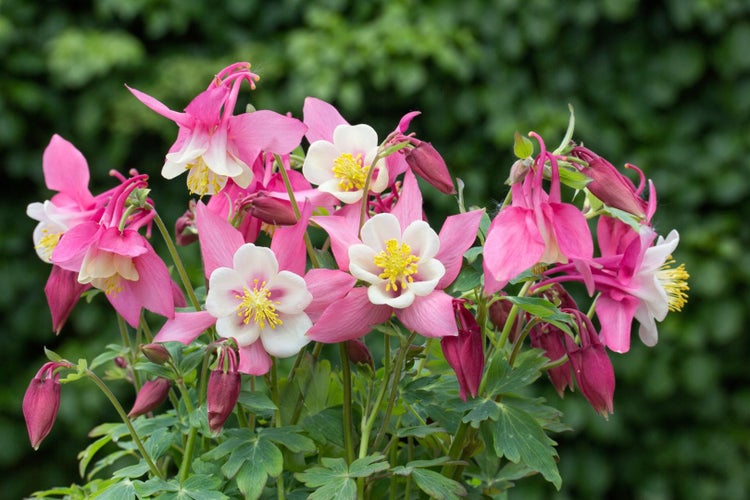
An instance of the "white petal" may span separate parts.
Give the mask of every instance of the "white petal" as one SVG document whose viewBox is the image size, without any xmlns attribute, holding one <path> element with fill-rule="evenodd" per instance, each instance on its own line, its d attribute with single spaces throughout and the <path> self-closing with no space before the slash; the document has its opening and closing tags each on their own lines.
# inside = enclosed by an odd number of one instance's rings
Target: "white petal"
<svg viewBox="0 0 750 500">
<path fill-rule="evenodd" d="M 386 164 L 384 160 L 379 160 L 376 166 L 377 170 L 377 174 L 374 175 L 370 186 L 370 191 L 376 193 L 380 193 L 387 187 L 389 178 L 388 171 Z M 366 165 L 369 163 L 365 163 Z"/>
<path fill-rule="evenodd" d="M 658 340 L 658 333 L 656 324 L 653 316 L 646 311 L 642 304 L 636 309 L 635 316 L 640 323 L 639 330 L 639 337 L 644 344 L 650 347 L 655 345 Z"/>
<path fill-rule="evenodd" d="M 334 161 L 342 154 L 331 142 L 319 140 L 312 143 L 308 150 L 303 164 L 302 171 L 305 178 L 312 184 L 320 185 L 327 181 L 334 179 L 333 170 L 332 172 Z"/>
<path fill-rule="evenodd" d="M 408 284 L 408 289 L 418 296 L 426 296 L 433 292 L 439 281 L 445 273 L 445 269 L 442 263 L 433 258 L 423 263 L 420 263 L 415 281 Z"/>
<path fill-rule="evenodd" d="M 652 271 L 660 268 L 676 248 L 679 242 L 679 235 L 676 230 L 672 230 L 665 240 L 661 235 L 657 240 L 656 244 L 651 247 L 646 249 L 641 267 L 641 271 L 646 272 Z"/>
<path fill-rule="evenodd" d="M 251 243 L 246 243 L 239 248 L 234 255 L 233 260 L 233 265 L 238 274 L 242 277 L 246 284 L 251 285 L 256 278 L 260 284 L 265 281 L 267 284 L 278 272 L 278 262 L 272 250 L 267 247 L 258 247 Z"/>
<path fill-rule="evenodd" d="M 404 231 L 402 241 L 410 246 L 413 254 L 419 256 L 421 260 L 432 259 L 438 252 L 440 248 L 440 241 L 438 235 L 430 226 L 426 221 L 418 220 L 411 223 Z"/>
<path fill-rule="evenodd" d="M 354 155 L 361 154 L 364 156 L 373 149 L 378 147 L 378 140 L 377 133 L 371 126 L 364 124 L 356 125 L 340 125 L 335 128 L 333 135 L 333 142 L 339 150 L 344 153 L 350 153 Z"/>
<path fill-rule="evenodd" d="M 270 355 L 282 358 L 290 357 L 297 354 L 310 340 L 305 334 L 312 326 L 312 322 L 306 314 L 302 313 L 300 314 L 286 315 L 281 316 L 282 324 L 273 329 L 266 327 L 261 333 L 261 340 L 265 349 Z"/>
<path fill-rule="evenodd" d="M 218 335 L 224 338 L 234 338 L 240 347 L 249 345 L 256 341 L 260 335 L 261 331 L 257 324 L 253 321 L 248 322 L 247 324 L 243 323 L 241 317 L 235 314 L 218 318 L 216 324 L 216 330 Z"/>
<path fill-rule="evenodd" d="M 364 244 L 370 247 L 377 252 L 383 251 L 386 247 L 386 242 L 391 239 L 401 242 L 401 228 L 398 219 L 393 215 L 389 213 L 382 213 L 374 216 L 370 219 L 366 221 L 361 230 L 361 239 Z"/>
<path fill-rule="evenodd" d="M 290 314 L 297 314 L 302 313 L 307 306 L 311 303 L 313 296 L 307 289 L 306 284 L 303 278 L 289 271 L 283 270 L 269 281 L 267 287 L 271 293 L 270 300 L 277 302 L 276 309 L 279 313 Z"/>
<path fill-rule="evenodd" d="M 404 290 L 400 290 L 395 294 L 391 291 L 387 291 L 386 288 L 388 282 L 384 280 L 368 287 L 368 297 L 371 303 L 378 305 L 387 305 L 398 309 L 402 309 L 411 305 L 415 298 L 415 294 L 408 288 Z"/>
<path fill-rule="evenodd" d="M 246 284 L 242 277 L 233 269 L 221 267 L 214 270 L 209 279 L 209 290 L 206 299 L 206 309 L 213 317 L 220 318 L 229 315 L 234 314 L 238 305 L 240 300 L 236 296 L 243 288 Z"/>
<path fill-rule="evenodd" d="M 380 281 L 379 275 L 383 270 L 373 262 L 377 252 L 368 246 L 363 244 L 355 244 L 350 247 L 348 252 L 350 261 L 349 266 L 349 272 L 355 277 L 370 283 L 374 283 Z"/>
</svg>

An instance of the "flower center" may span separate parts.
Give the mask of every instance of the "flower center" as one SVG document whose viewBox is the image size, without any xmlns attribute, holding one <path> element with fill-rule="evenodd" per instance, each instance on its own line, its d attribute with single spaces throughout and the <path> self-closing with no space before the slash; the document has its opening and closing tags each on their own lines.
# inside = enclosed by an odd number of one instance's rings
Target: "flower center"
<svg viewBox="0 0 750 500">
<path fill-rule="evenodd" d="M 239 304 L 236 309 L 238 316 L 242 318 L 243 323 L 248 324 L 252 319 L 262 331 L 268 323 L 272 330 L 277 326 L 283 323 L 276 311 L 276 305 L 281 302 L 270 300 L 271 293 L 266 287 L 266 281 L 261 282 L 254 278 L 252 291 L 247 287 L 243 287 L 243 295 L 237 294 L 234 297 L 241 299 Z"/>
<path fill-rule="evenodd" d="M 684 263 L 675 268 L 671 267 L 675 262 L 670 255 L 657 273 L 657 278 L 667 294 L 668 300 L 668 307 L 670 311 L 681 311 L 684 306 L 687 302 L 687 295 L 686 291 L 690 289 L 687 282 L 689 275 L 685 268 Z"/>
<path fill-rule="evenodd" d="M 212 171 L 205 162 L 202 156 L 195 161 L 197 162 L 186 165 L 186 169 L 189 171 L 187 181 L 187 185 L 190 193 L 196 194 L 200 196 L 209 195 L 217 193 L 222 189 L 226 182 L 226 177 L 217 174 Z"/>
<path fill-rule="evenodd" d="M 123 291 L 123 287 L 121 281 L 122 278 L 120 274 L 114 274 L 106 278 L 96 278 L 91 281 L 91 283 L 94 287 L 103 291 L 108 296 L 113 298 Z"/>
<path fill-rule="evenodd" d="M 332 171 L 334 176 L 339 180 L 339 187 L 344 191 L 358 190 L 364 187 L 366 179 L 368 167 L 363 164 L 362 154 L 358 154 L 356 157 L 349 153 L 344 153 L 335 159 Z"/>
<path fill-rule="evenodd" d="M 413 282 L 413 275 L 417 273 L 417 264 L 419 261 L 419 257 L 411 254 L 411 249 L 409 245 L 405 243 L 400 243 L 395 239 L 389 239 L 386 243 L 386 249 L 382 251 L 374 257 L 374 263 L 384 270 L 378 277 L 387 280 L 386 291 L 396 291 L 399 283 L 403 291 L 407 284 Z"/>
<path fill-rule="evenodd" d="M 46 229 L 42 230 L 43 235 L 39 241 L 35 248 L 40 250 L 46 257 L 48 261 L 51 257 L 52 253 L 57 245 L 63 233 L 61 232 L 52 233 Z"/>
</svg>

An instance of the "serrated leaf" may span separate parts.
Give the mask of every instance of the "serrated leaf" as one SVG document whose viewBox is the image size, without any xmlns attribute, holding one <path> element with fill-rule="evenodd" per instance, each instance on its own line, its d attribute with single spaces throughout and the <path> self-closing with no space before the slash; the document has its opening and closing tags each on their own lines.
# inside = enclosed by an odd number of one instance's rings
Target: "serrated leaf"
<svg viewBox="0 0 750 500">
<path fill-rule="evenodd" d="M 179 491 L 180 487 L 179 482 L 175 479 L 166 481 L 157 477 L 144 481 L 135 481 L 133 482 L 136 494 L 141 498 L 148 498 L 159 492 L 174 492 Z"/>
<path fill-rule="evenodd" d="M 230 498 L 218 491 L 223 481 L 218 477 L 198 474 L 194 474 L 186 479 L 182 485 L 182 491 L 191 498 L 198 500 L 224 500 Z"/>
<path fill-rule="evenodd" d="M 466 423 L 470 423 L 473 427 L 477 428 L 481 422 L 489 419 L 494 421 L 498 420 L 500 412 L 497 402 L 491 399 L 478 400 L 473 400 L 477 405 L 473 408 L 463 417 L 462 421 Z"/>
<path fill-rule="evenodd" d="M 509 393 L 514 393 L 531 384 L 541 376 L 541 368 L 546 364 L 547 359 L 537 350 L 523 352 L 516 361 L 515 366 L 511 369 L 506 359 L 501 355 L 494 356 L 491 360 L 486 373 L 487 382 L 485 387 L 486 393 L 492 396 Z"/>
<path fill-rule="evenodd" d="M 253 466 L 260 467 L 270 476 L 277 477 L 283 471 L 283 456 L 280 450 L 269 440 L 258 438 L 235 449 L 230 456 L 226 463 L 222 466 L 222 470 L 228 479 L 234 477 L 244 462 L 252 462 Z"/>
<path fill-rule="evenodd" d="M 374 454 L 355 460 L 349 467 L 349 475 L 352 477 L 367 477 L 377 472 L 380 472 L 389 468 L 389 464 L 385 461 L 385 457 L 381 454 Z"/>
<path fill-rule="evenodd" d="M 295 478 L 303 482 L 306 486 L 317 489 L 308 498 L 312 500 L 349 500 L 356 497 L 356 483 L 348 474 L 346 463 L 343 458 L 333 458 L 323 457 L 321 460 L 323 466 L 314 466 L 303 472 L 294 474 Z"/>
<path fill-rule="evenodd" d="M 242 429 L 240 430 L 233 430 L 233 432 L 227 432 L 228 438 L 202 455 L 201 459 L 205 461 L 215 461 L 220 459 L 227 455 L 239 447 L 247 443 L 250 439 L 254 439 L 254 433 L 248 430 Z"/>
<path fill-rule="evenodd" d="M 94 494 L 91 498 L 99 500 L 133 500 L 135 497 L 135 490 L 133 482 L 127 479 L 116 483 L 105 489 Z"/>
<path fill-rule="evenodd" d="M 317 442 L 323 444 L 330 443 L 340 447 L 344 447 L 342 414 L 340 408 L 329 408 L 322 411 L 304 418 L 301 424 L 309 436 Z"/>
<path fill-rule="evenodd" d="M 258 432 L 262 439 L 268 439 L 278 444 L 281 444 L 294 453 L 313 453 L 316 449 L 315 443 L 308 437 L 299 434 L 303 429 L 299 426 L 288 426 L 277 428 L 269 428 L 259 429 Z"/>
<path fill-rule="evenodd" d="M 238 402 L 246 408 L 254 413 L 264 415 L 273 413 L 277 408 L 271 399 L 265 394 L 259 391 L 249 391 L 245 392 L 243 391 L 240 395 Z"/>
<path fill-rule="evenodd" d="M 532 469 L 540 473 L 559 490 L 562 482 L 557 466 L 556 460 L 557 454 L 554 448 L 555 442 L 547 436 L 542 427 L 532 415 L 505 402 L 500 402 L 498 405 L 501 410 L 498 421 L 487 423 L 491 428 L 495 453 L 500 457 L 505 456 L 510 462 L 522 462 Z"/>
<path fill-rule="evenodd" d="M 456 500 L 467 494 L 466 490 L 461 484 L 456 481 L 446 477 L 435 471 L 417 468 L 413 470 L 411 475 L 418 487 L 432 498 L 440 500 Z"/>
</svg>

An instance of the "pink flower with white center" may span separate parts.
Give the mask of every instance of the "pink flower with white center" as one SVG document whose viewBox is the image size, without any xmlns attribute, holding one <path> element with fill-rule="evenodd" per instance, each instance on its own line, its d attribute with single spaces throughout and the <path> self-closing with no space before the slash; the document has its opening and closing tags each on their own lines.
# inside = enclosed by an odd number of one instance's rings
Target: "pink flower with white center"
<svg viewBox="0 0 750 500">
<path fill-rule="evenodd" d="M 312 302 L 312 294 L 307 290 L 305 282 L 301 276 L 286 270 L 279 271 L 278 262 L 272 250 L 249 243 L 241 246 L 233 256 L 233 268 L 219 267 L 212 272 L 209 281 L 209 290 L 206 300 L 206 310 L 216 318 L 216 331 L 223 338 L 234 338 L 240 347 L 248 346 L 260 339 L 264 349 L 270 355 L 283 358 L 297 354 L 309 341 L 305 334 L 313 324 L 304 310 Z"/>
<path fill-rule="evenodd" d="M 341 201 L 348 204 L 356 203 L 362 198 L 369 169 L 374 168 L 369 190 L 375 193 L 381 193 L 388 185 L 388 172 L 384 158 L 378 158 L 374 166 L 379 147 L 377 133 L 373 128 L 366 124 L 353 125 L 341 124 L 333 130 L 333 141 L 321 140 L 313 142 L 308 150 L 302 169 L 304 176 L 321 191 L 331 194 Z"/>
<path fill-rule="evenodd" d="M 206 90 L 193 99 L 183 113 L 171 110 L 154 98 L 135 89 L 128 88 L 141 102 L 154 111 L 176 122 L 180 126 L 177 139 L 167 154 L 161 175 L 170 180 L 188 170 L 187 184 L 190 192 L 203 196 L 218 193 L 230 178 L 241 187 L 247 187 L 254 177 L 251 167 L 262 151 L 286 155 L 299 145 L 307 127 L 299 120 L 266 110 L 262 110 L 233 116 L 240 85 L 246 79 L 253 89 L 259 76 L 249 71 L 250 63 L 234 63 L 220 72 Z"/>
<path fill-rule="evenodd" d="M 340 269 L 349 271 L 351 275 L 367 283 L 367 287 L 351 287 L 344 297 L 333 302 L 323 313 L 308 333 L 308 337 L 323 342 L 337 342 L 361 337 L 370 331 L 374 325 L 387 321 L 393 313 L 409 329 L 428 337 L 442 337 L 458 334 L 452 303 L 453 298 L 443 290 L 454 281 L 460 270 L 463 255 L 475 239 L 482 212 L 478 210 L 448 217 L 438 235 L 422 219 L 422 198 L 414 175 L 408 170 L 405 175 L 401 197 L 390 214 L 376 214 L 364 224 L 358 237 L 358 212 L 344 207 L 342 215 L 316 217 L 312 219 L 329 233 L 334 254 Z"/>
</svg>

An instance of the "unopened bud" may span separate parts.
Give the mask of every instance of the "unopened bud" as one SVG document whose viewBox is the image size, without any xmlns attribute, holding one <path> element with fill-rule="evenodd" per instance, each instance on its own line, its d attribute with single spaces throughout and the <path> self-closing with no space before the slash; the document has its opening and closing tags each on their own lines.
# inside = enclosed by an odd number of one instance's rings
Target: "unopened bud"
<svg viewBox="0 0 750 500">
<path fill-rule="evenodd" d="M 54 373 L 57 368 L 63 366 L 70 366 L 66 363 L 60 362 L 48 362 L 42 366 L 30 383 L 25 393 L 22 405 L 25 420 L 30 441 L 33 448 L 37 449 L 44 438 L 49 434 L 55 421 L 60 402 L 61 386 L 59 379 L 59 373 Z"/>
<path fill-rule="evenodd" d="M 158 343 L 151 343 L 142 345 L 140 349 L 147 359 L 152 362 L 160 365 L 165 363 L 170 358 L 170 354 L 166 348 L 162 344 Z"/>
<path fill-rule="evenodd" d="M 510 312 L 513 306 L 511 302 L 507 300 L 497 300 L 490 305 L 489 310 L 489 317 L 490 321 L 497 329 L 501 331 L 504 329 L 509 317 Z M 514 342 L 519 334 L 519 318 L 516 316 L 510 331 L 509 338 L 511 342 Z"/>
<path fill-rule="evenodd" d="M 293 225 L 298 221 L 290 202 L 285 200 L 275 198 L 262 191 L 261 191 L 249 197 L 249 201 L 248 210 L 251 215 L 271 225 Z"/>
<path fill-rule="evenodd" d="M 600 340 L 589 319 L 582 312 L 579 316 L 580 338 L 581 345 L 579 349 L 569 351 L 569 355 L 573 368 L 577 385 L 595 411 L 607 418 L 613 411 L 613 402 L 615 386 L 615 377 L 614 370 L 604 345 Z"/>
<path fill-rule="evenodd" d="M 371 354 L 365 343 L 360 339 L 355 339 L 349 340 L 345 343 L 348 359 L 351 361 L 358 364 L 365 364 L 374 369 L 374 362 Z"/>
<path fill-rule="evenodd" d="M 529 334 L 531 346 L 543 350 L 546 357 L 553 362 L 563 358 L 568 352 L 567 346 L 574 348 L 576 347 L 571 338 L 563 331 L 553 325 L 545 323 L 539 323 L 532 328 Z M 573 388 L 573 380 L 571 370 L 571 364 L 569 360 L 558 366 L 547 370 L 547 374 L 551 382 L 560 396 L 563 397 L 566 388 Z"/>
<path fill-rule="evenodd" d="M 454 184 L 444 160 L 437 150 L 428 142 L 412 140 L 417 145 L 413 148 L 405 151 L 405 158 L 414 173 L 421 177 L 444 194 L 455 194 L 456 192 Z"/>
<path fill-rule="evenodd" d="M 128 363 L 126 359 L 125 358 L 121 356 L 116 356 L 113 361 L 117 367 L 124 369 L 128 367 Z"/>
<path fill-rule="evenodd" d="M 189 208 L 183 215 L 178 218 L 175 224 L 175 241 L 177 245 L 184 246 L 198 240 L 198 236 L 197 229 L 195 225 L 195 201 L 191 199 L 189 203 Z"/>
<path fill-rule="evenodd" d="M 454 313 L 456 318 L 458 332 L 458 336 L 446 336 L 441 339 L 441 347 L 446 360 L 455 372 L 459 385 L 459 395 L 465 402 L 468 394 L 476 398 L 482 377 L 485 363 L 481 329 L 472 313 L 466 308 L 464 300 L 454 299 L 453 304 Z"/>
<path fill-rule="evenodd" d="M 217 369 L 211 371 L 209 378 L 207 389 L 208 423 L 212 432 L 218 432 L 234 409 L 240 393 L 241 377 L 237 369 L 237 361 L 235 351 L 228 347 L 221 350 Z"/>
<path fill-rule="evenodd" d="M 169 380 L 162 378 L 157 378 L 148 381 L 143 385 L 137 395 L 133 406 L 128 415 L 131 419 L 149 412 L 156 408 L 166 400 L 170 386 Z"/>
</svg>

